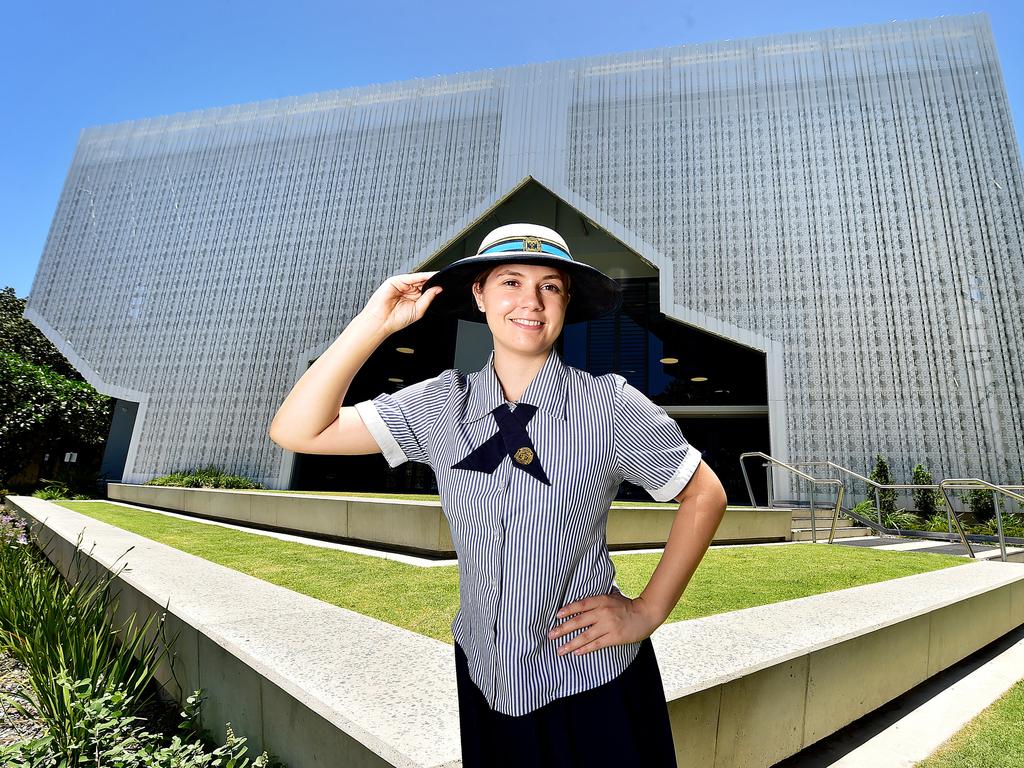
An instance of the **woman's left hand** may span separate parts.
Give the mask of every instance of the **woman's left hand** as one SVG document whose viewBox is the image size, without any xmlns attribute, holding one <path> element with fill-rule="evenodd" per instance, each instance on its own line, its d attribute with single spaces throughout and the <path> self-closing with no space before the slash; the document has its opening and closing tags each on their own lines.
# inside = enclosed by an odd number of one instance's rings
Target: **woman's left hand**
<svg viewBox="0 0 1024 768">
<path fill-rule="evenodd" d="M 592 596 L 567 604 L 556 615 L 562 617 L 576 614 L 548 632 L 548 639 L 555 639 L 583 627 L 589 628 L 558 648 L 556 652 L 560 655 L 571 652 L 581 655 L 604 647 L 641 641 L 650 636 L 660 623 L 653 617 L 641 597 L 630 599 L 617 590 L 608 594 Z"/>
</svg>

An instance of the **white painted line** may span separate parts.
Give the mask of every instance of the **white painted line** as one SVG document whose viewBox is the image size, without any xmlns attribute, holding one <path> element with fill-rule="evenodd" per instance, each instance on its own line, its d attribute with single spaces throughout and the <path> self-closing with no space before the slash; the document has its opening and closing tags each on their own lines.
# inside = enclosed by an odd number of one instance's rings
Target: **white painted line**
<svg viewBox="0 0 1024 768">
<path fill-rule="evenodd" d="M 895 544 L 880 545 L 873 548 L 879 550 L 904 551 L 910 551 L 920 549 L 925 549 L 944 546 L 948 546 L 951 542 L 924 540 L 915 540 L 913 541 L 903 542 Z"/>
</svg>

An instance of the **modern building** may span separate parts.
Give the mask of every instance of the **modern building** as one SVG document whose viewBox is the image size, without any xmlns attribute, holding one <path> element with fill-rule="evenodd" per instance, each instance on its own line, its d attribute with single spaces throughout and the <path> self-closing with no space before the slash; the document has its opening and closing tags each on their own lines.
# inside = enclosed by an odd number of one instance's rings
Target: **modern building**
<svg viewBox="0 0 1024 768">
<path fill-rule="evenodd" d="M 898 482 L 920 461 L 938 477 L 977 476 L 1005 484 L 1024 481 L 1024 274 L 1021 163 L 988 16 L 979 14 L 657 49 L 431 77 L 132 121 L 82 131 L 25 312 L 100 391 L 119 399 L 107 454 L 108 477 L 133 482 L 210 462 L 278 488 L 430 488 L 430 468 L 410 462 L 392 471 L 381 457 L 294 456 L 268 440 L 268 424 L 292 385 L 390 275 L 434 269 L 474 251 L 489 228 L 522 219 L 561 231 L 576 255 L 622 280 L 628 298 L 617 315 L 566 328 L 559 347 L 566 362 L 597 374 L 617 371 L 665 407 L 726 483 L 732 502 L 748 503 L 737 456 L 756 449 L 790 462 L 827 459 L 866 474 L 877 452 L 887 457 Z M 346 405 L 433 375 L 450 366 L 476 371 L 491 348 L 486 325 L 423 320 L 381 346 L 354 381 Z"/>
</svg>

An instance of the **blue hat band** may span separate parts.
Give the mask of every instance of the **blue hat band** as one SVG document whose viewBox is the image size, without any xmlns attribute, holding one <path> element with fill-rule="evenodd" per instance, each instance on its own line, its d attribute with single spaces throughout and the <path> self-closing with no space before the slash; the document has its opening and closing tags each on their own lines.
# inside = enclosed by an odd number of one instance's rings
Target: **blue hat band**
<svg viewBox="0 0 1024 768">
<path fill-rule="evenodd" d="M 519 240 L 508 241 L 491 246 L 476 255 L 480 256 L 508 251 L 513 251 L 531 253 L 542 253 L 571 261 L 573 261 L 572 257 L 564 250 L 558 246 L 544 241 L 540 241 L 539 249 L 536 241 L 531 242 L 528 248 L 526 240 L 519 239 Z"/>
</svg>

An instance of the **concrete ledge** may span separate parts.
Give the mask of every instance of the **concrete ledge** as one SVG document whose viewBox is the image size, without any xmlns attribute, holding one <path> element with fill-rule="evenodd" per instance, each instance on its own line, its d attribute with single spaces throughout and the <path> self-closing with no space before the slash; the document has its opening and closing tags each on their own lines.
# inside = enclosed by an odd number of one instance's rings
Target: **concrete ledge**
<svg viewBox="0 0 1024 768">
<path fill-rule="evenodd" d="M 199 558 L 39 499 L 10 496 L 6 505 L 28 520 L 60 570 L 68 576 L 75 542 L 82 531 L 83 562 L 111 570 L 129 564 L 112 593 L 120 595 L 119 620 L 134 610 L 142 617 L 165 611 L 169 637 L 178 632 L 175 682 L 166 664 L 156 673 L 167 694 L 182 701 L 181 693 L 204 687 L 209 697 L 202 713 L 202 724 L 223 744 L 226 722 L 249 740 L 251 756 L 269 749 L 292 768 L 311 766 L 457 766 L 461 764 L 454 660 L 451 645 L 312 598 Z"/>
<path fill-rule="evenodd" d="M 662 626 L 651 636 L 662 671 L 680 765 L 747 768 L 770 766 L 834 732 L 1024 623 L 1024 564 L 970 560 L 960 566 Z"/>
<path fill-rule="evenodd" d="M 225 721 L 249 739 L 254 755 L 267 748 L 291 766 L 460 766 L 457 695 L 451 645 L 328 604 L 173 549 L 39 499 L 8 496 L 8 505 L 30 521 L 65 574 L 80 531 L 96 568 L 112 568 L 119 558 L 131 568 L 121 575 L 121 613 L 166 611 L 169 634 L 178 631 L 177 685 L 165 667 L 157 675 L 171 696 L 203 686 L 209 695 L 202 724 L 223 741 Z M 967 561 L 948 569 L 662 626 L 652 636 L 665 687 L 680 766 L 767 767 L 858 718 L 1024 622 L 1024 564 Z"/>
<path fill-rule="evenodd" d="M 187 488 L 110 483 L 107 490 L 110 499 L 272 530 L 319 537 L 342 542 L 384 547 L 425 556 L 450 559 L 456 557 L 448 522 L 438 501 L 410 501 L 363 497 L 281 493 L 227 489 Z M 609 550 L 660 547 L 666 544 L 677 506 L 653 503 L 649 506 L 610 509 L 608 517 L 607 538 Z M 744 543 L 790 541 L 792 512 L 786 509 L 729 507 L 716 533 L 714 543 Z"/>
</svg>

